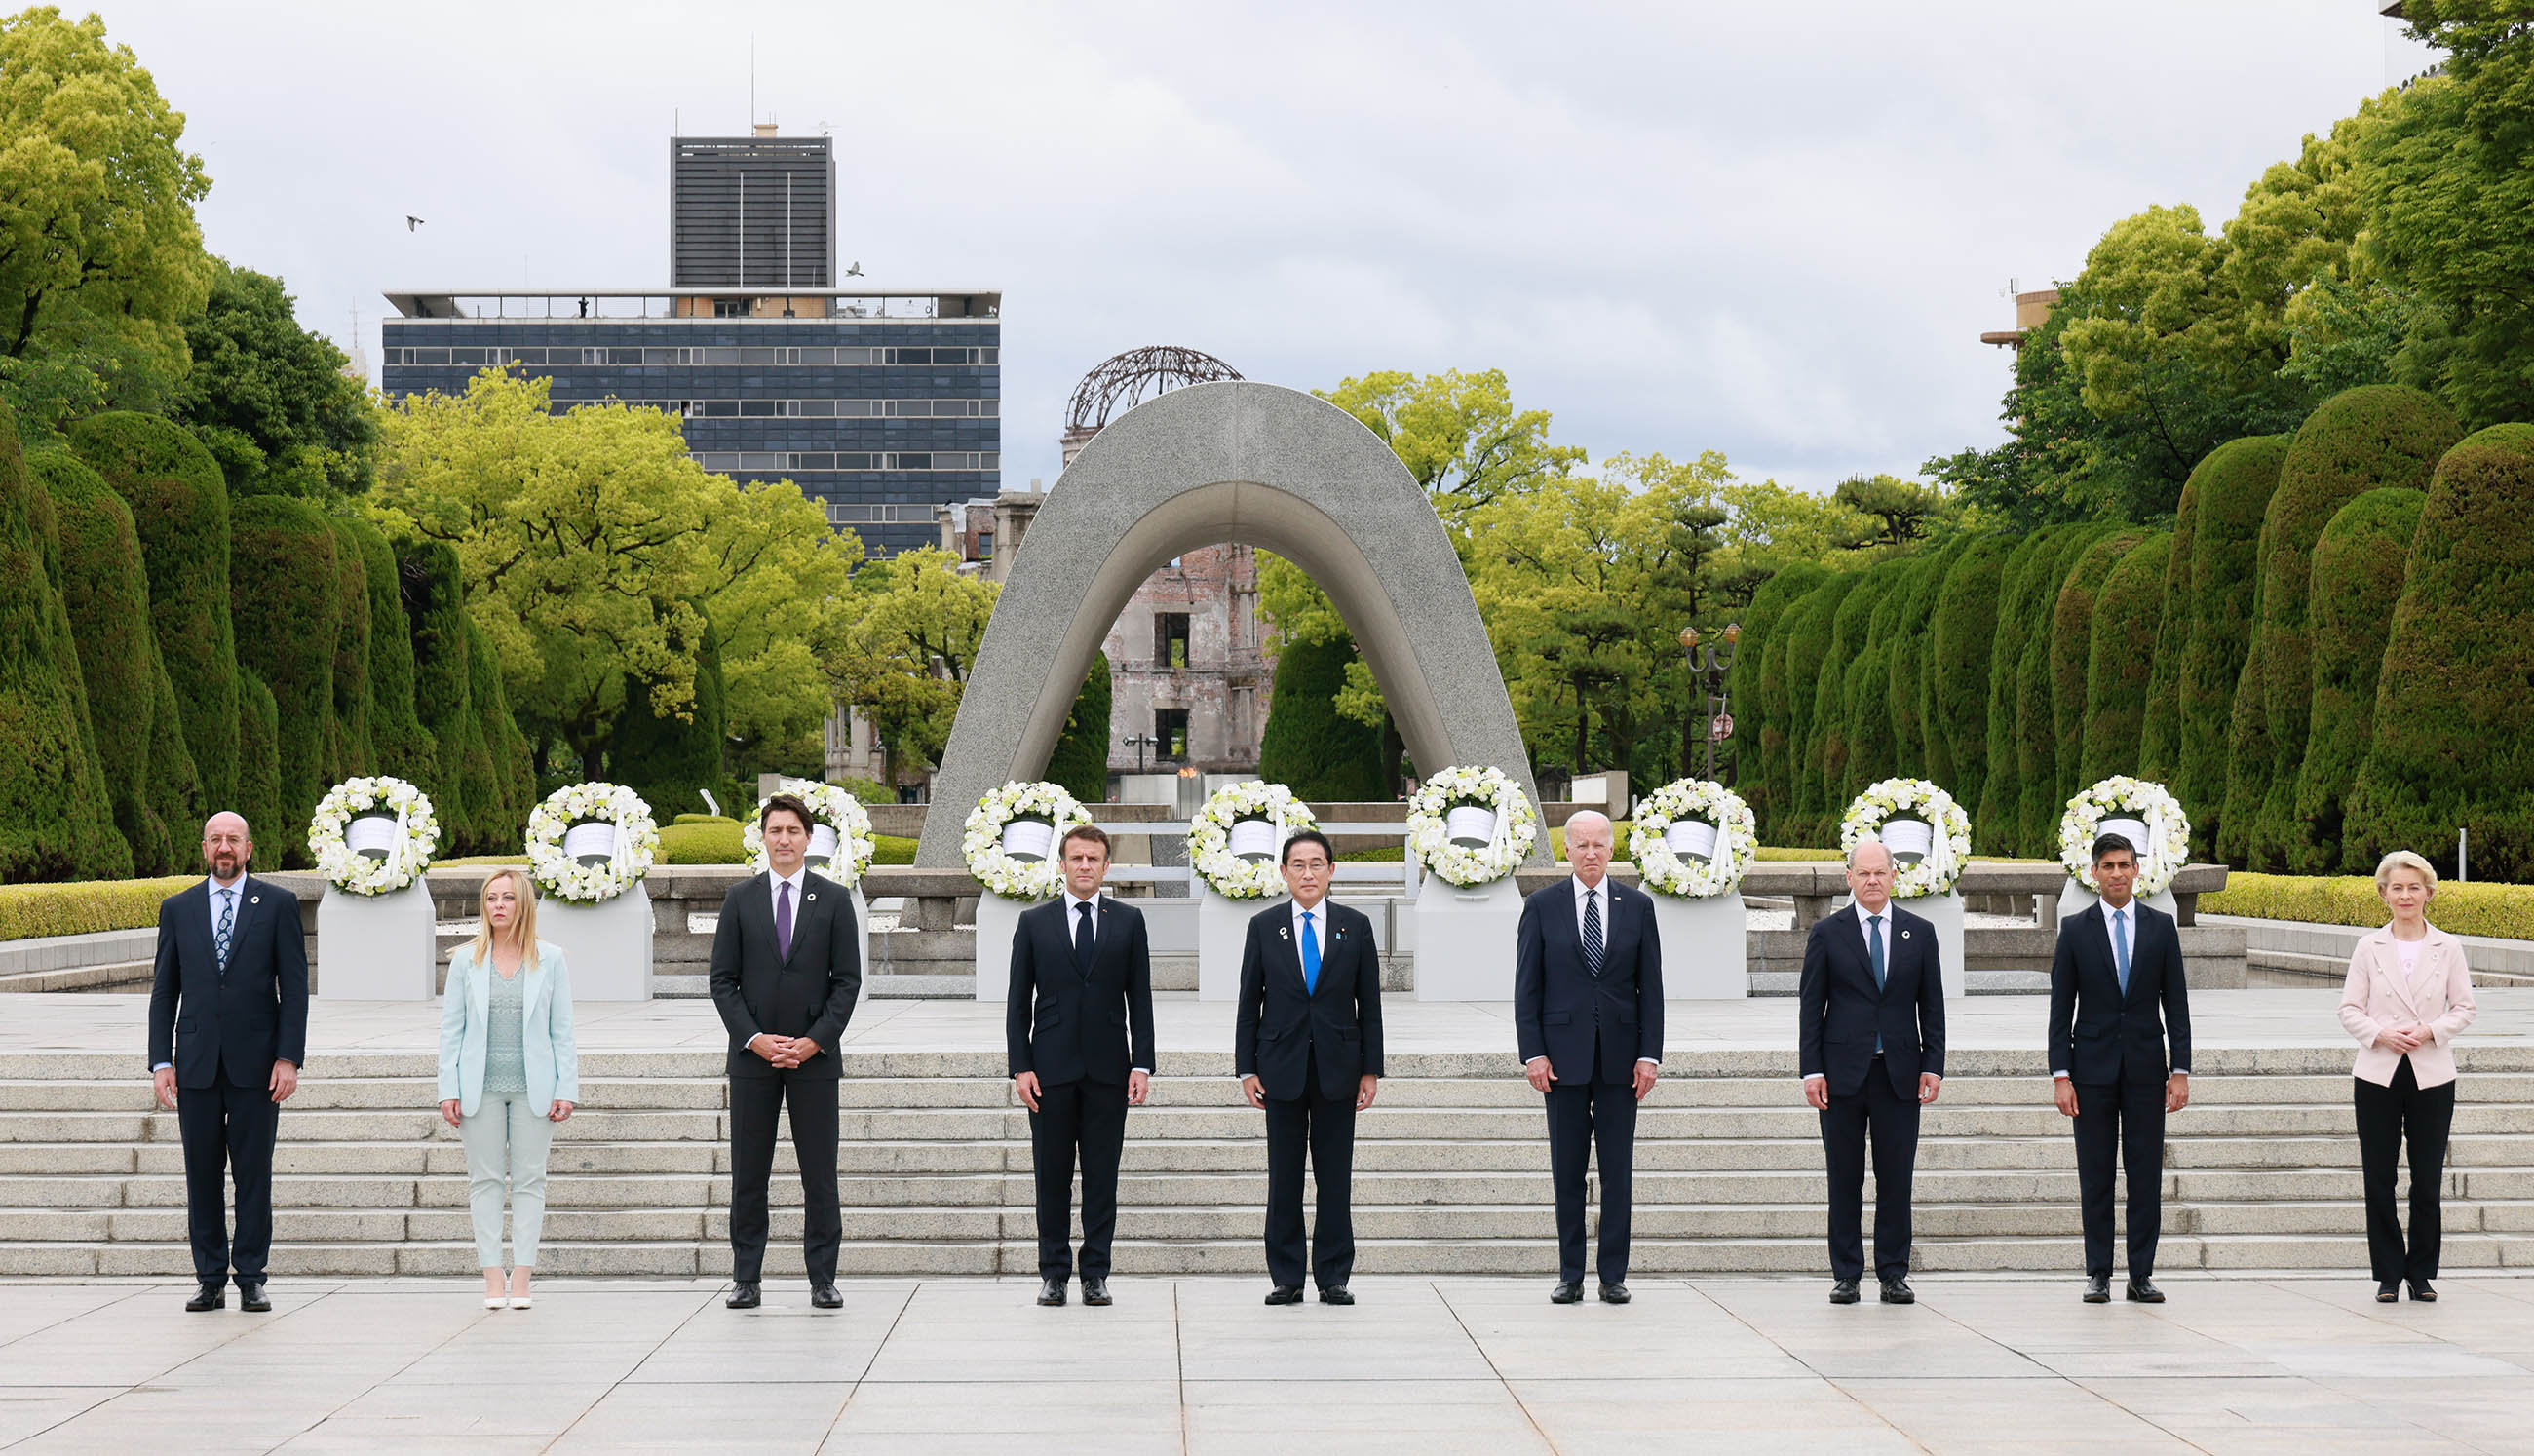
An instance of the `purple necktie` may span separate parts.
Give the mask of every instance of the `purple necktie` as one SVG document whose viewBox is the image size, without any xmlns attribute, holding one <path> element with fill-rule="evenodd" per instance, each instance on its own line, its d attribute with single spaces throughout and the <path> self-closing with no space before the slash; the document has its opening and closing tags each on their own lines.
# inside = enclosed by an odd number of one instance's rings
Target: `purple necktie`
<svg viewBox="0 0 2534 1456">
<path fill-rule="evenodd" d="M 788 962 L 791 947 L 793 931 L 793 913 L 790 900 L 790 882 L 786 880 L 780 883 L 775 921 L 779 958 Z"/>
</svg>

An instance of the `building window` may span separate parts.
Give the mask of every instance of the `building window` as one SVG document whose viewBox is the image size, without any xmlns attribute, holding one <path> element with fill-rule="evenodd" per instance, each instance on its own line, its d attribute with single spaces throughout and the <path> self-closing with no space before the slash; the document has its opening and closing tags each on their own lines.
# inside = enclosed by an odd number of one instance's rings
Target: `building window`
<svg viewBox="0 0 2534 1456">
<path fill-rule="evenodd" d="M 725 319 L 749 317 L 752 311 L 752 301 L 744 298 L 718 298 L 713 301 L 713 317 Z"/>
<path fill-rule="evenodd" d="M 1154 736 L 1159 742 L 1157 758 L 1184 759 L 1188 757 L 1188 710 L 1183 708 L 1165 708 L 1154 711 Z"/>
<path fill-rule="evenodd" d="M 1154 663 L 1159 668 L 1183 669 L 1189 666 L 1190 617 L 1184 613 L 1160 613 L 1155 616 L 1154 639 L 1155 645 Z"/>
</svg>

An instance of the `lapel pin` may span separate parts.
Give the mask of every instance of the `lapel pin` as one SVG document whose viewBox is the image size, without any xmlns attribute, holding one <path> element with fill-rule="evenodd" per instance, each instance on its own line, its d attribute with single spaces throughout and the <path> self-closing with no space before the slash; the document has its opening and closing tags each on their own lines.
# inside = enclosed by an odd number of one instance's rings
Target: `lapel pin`
<svg viewBox="0 0 2534 1456">
<path fill-rule="evenodd" d="M 1281 940 L 1290 940 L 1291 937 L 1290 927 L 1280 927 L 1279 934 Z"/>
<path fill-rule="evenodd" d="M 814 902 L 816 895 L 814 891 L 804 895 L 805 903 Z"/>
<path fill-rule="evenodd" d="M 251 905 L 256 904 L 260 904 L 260 895 L 251 895 L 249 902 Z"/>
<path fill-rule="evenodd" d="M 1905 940 L 1910 938 L 1911 932 L 1904 928 L 1900 933 L 1900 939 Z"/>
</svg>

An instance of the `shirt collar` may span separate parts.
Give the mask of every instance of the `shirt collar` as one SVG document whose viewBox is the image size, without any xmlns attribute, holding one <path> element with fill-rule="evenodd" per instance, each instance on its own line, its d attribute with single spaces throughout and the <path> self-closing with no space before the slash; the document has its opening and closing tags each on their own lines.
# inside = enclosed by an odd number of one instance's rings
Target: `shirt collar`
<svg viewBox="0 0 2534 1456">
<path fill-rule="evenodd" d="M 2104 901 L 2102 906 L 2107 924 L 2113 915 L 2126 915 L 2134 925 L 2136 918 L 2136 910 L 2139 903 L 2134 895 L 2132 900 L 2119 907 L 2112 906 L 2108 901 Z"/>
<path fill-rule="evenodd" d="M 1325 924 L 1327 920 L 1327 912 L 1331 902 L 1325 894 L 1320 901 L 1306 909 L 1298 900 L 1289 901 L 1292 917 L 1297 924 L 1304 913 L 1314 914 L 1314 925 Z"/>
<path fill-rule="evenodd" d="M 207 876 L 211 892 L 215 894 L 225 892 L 235 893 L 242 891 L 247 876 L 242 870 L 236 880 L 224 884 L 213 876 Z"/>
<path fill-rule="evenodd" d="M 1579 900 L 1584 896 L 1598 894 L 1607 900 L 1611 882 L 1606 873 L 1603 879 L 1597 886 L 1587 886 L 1578 876 L 1569 876 Z"/>
<path fill-rule="evenodd" d="M 1071 920 L 1078 918 L 1077 906 L 1092 905 L 1097 904 L 1098 894 L 1096 890 L 1093 896 L 1087 899 L 1075 896 L 1068 886 L 1063 892 L 1063 897 L 1066 902 L 1066 919 Z"/>
<path fill-rule="evenodd" d="M 1888 901 L 1880 911 L 1869 911 L 1859 902 L 1853 902 L 1851 908 L 1857 920 L 1860 930 L 1866 929 L 1869 918 L 1879 915 L 1887 925 L 1891 923 L 1894 910 L 1892 902 Z"/>
<path fill-rule="evenodd" d="M 805 897 L 806 891 L 806 879 L 808 872 L 808 867 L 805 861 L 801 869 L 790 877 L 784 877 L 777 874 L 769 867 L 767 873 L 769 880 L 769 889 L 782 884 L 788 883 L 792 885 L 796 903 Z"/>
</svg>

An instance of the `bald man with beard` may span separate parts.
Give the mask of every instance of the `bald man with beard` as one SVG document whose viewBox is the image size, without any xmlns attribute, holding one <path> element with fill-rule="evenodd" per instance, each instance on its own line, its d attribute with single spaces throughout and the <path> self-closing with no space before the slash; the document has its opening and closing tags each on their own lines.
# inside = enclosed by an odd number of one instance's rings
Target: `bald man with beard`
<svg viewBox="0 0 2534 1456">
<path fill-rule="evenodd" d="M 177 1112 L 187 1181 L 189 1233 L 199 1289 L 185 1308 L 196 1313 L 221 1308 L 232 1271 L 246 1312 L 267 1312 L 266 1272 L 272 1238 L 272 1174 L 279 1106 L 293 1094 L 305 1057 L 309 989 L 302 916 L 294 892 L 247 875 L 253 849 L 247 822 L 235 813 L 221 812 L 206 822 L 202 847 L 209 878 L 161 902 L 149 1020 L 149 1058 L 157 1104 Z M 233 1176 L 236 1189 L 236 1236 L 228 1237 L 223 1173 Z"/>
<path fill-rule="evenodd" d="M 1526 1078 L 1546 1099 L 1561 1271 L 1550 1302 L 1566 1305 L 1583 1301 L 1587 1179 L 1592 1155 L 1598 1146 L 1602 1189 L 1598 1269 L 1601 1301 L 1626 1304 L 1636 1104 L 1652 1091 L 1659 1075 L 1664 1008 L 1659 942 L 1652 900 L 1608 879 L 1615 830 L 1607 816 L 1585 810 L 1567 820 L 1565 838 L 1573 876 L 1527 897 L 1518 930 L 1514 1015 Z"/>
</svg>

